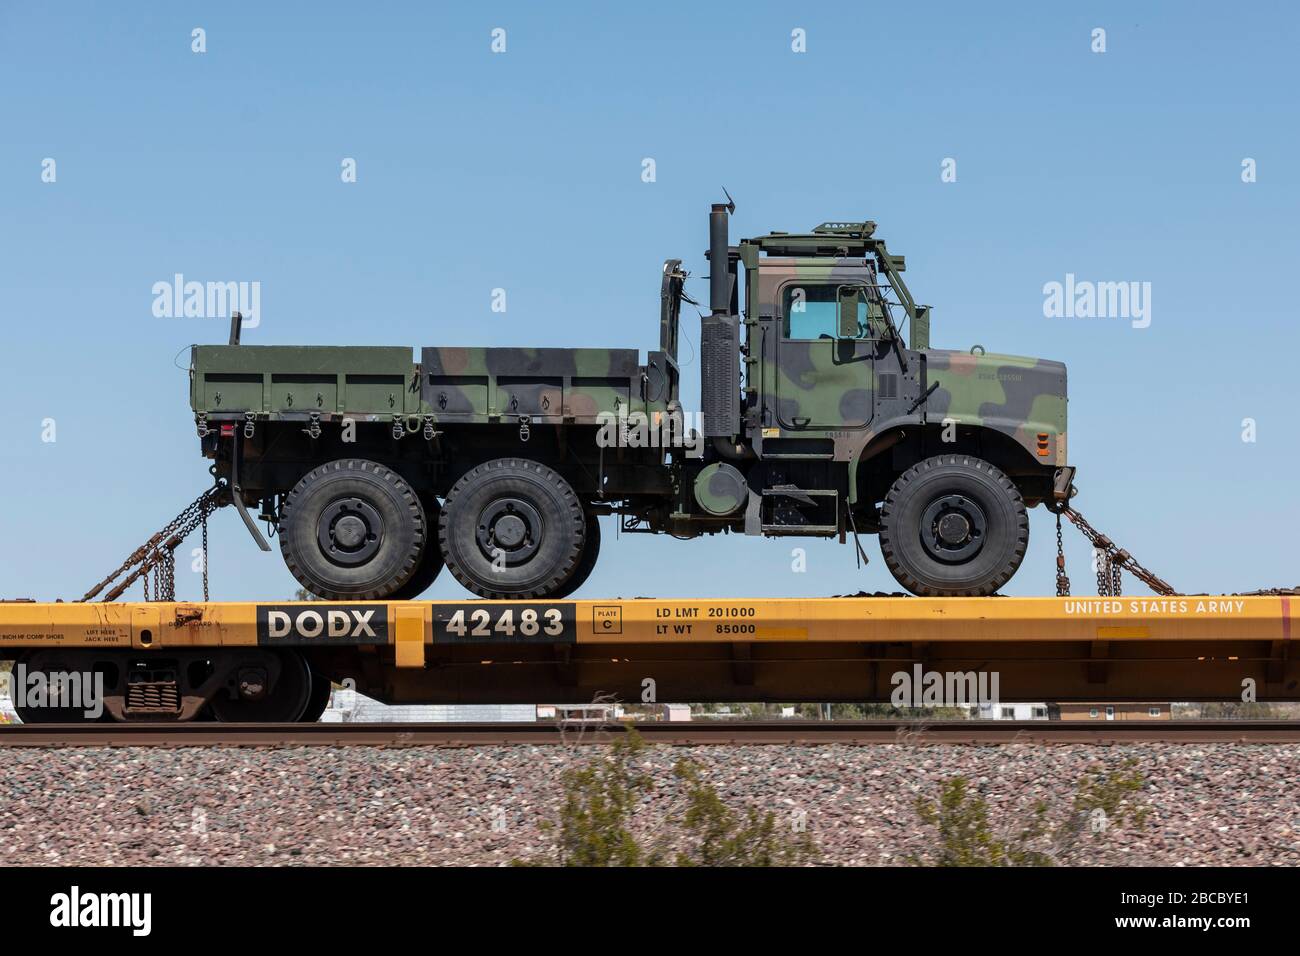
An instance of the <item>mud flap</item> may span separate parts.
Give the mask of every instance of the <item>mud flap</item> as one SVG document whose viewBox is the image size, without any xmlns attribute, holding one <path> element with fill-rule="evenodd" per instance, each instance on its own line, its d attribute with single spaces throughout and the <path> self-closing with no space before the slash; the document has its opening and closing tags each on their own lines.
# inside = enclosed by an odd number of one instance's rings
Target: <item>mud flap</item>
<svg viewBox="0 0 1300 956">
<path fill-rule="evenodd" d="M 231 476 L 230 480 L 231 490 L 231 498 L 241 518 L 254 540 L 262 551 L 267 552 L 271 551 L 271 547 L 258 528 L 242 499 L 242 489 L 239 482 L 239 464 L 242 453 L 242 446 L 240 438 L 237 434 L 232 436 Z"/>
</svg>

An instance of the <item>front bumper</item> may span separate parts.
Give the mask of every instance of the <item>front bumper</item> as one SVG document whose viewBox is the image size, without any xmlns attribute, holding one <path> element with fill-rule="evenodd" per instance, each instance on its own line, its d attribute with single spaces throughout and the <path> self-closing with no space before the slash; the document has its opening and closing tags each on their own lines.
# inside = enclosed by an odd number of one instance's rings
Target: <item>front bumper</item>
<svg viewBox="0 0 1300 956">
<path fill-rule="evenodd" d="M 1053 503 L 1056 511 L 1068 506 L 1070 500 L 1078 492 L 1074 485 L 1074 478 L 1077 469 L 1073 466 L 1062 466 L 1055 470 L 1053 482 Z"/>
</svg>

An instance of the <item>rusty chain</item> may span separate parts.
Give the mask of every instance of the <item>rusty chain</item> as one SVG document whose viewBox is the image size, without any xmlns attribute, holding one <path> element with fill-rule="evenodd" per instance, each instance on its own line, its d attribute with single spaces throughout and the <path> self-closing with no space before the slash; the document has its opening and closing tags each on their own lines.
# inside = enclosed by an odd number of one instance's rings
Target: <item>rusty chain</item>
<svg viewBox="0 0 1300 956">
<path fill-rule="evenodd" d="M 1056 541 L 1057 547 L 1056 570 L 1056 593 L 1058 597 L 1070 596 L 1071 583 L 1067 573 L 1063 542 L 1062 519 L 1061 511 L 1056 511 Z"/>
<path fill-rule="evenodd" d="M 137 580 L 141 580 L 146 602 L 151 600 L 150 574 L 153 576 L 152 601 L 171 601 L 175 600 L 175 549 L 197 528 L 202 528 L 202 569 L 204 600 L 209 599 L 208 558 L 208 517 L 230 500 L 227 484 L 219 482 L 200 495 L 143 545 L 135 550 L 111 573 L 86 593 L 80 600 L 90 601 L 106 588 L 112 586 L 102 600 L 113 601 Z M 113 584 L 123 574 L 127 575 L 118 584 Z"/>
<path fill-rule="evenodd" d="M 201 522 L 202 542 L 202 576 L 203 596 L 204 602 L 209 601 L 209 579 L 208 570 L 209 550 L 208 515 L 204 514 Z"/>
<path fill-rule="evenodd" d="M 1094 561 L 1098 595 L 1106 597 L 1122 595 L 1121 570 L 1106 551 L 1094 546 Z"/>
<path fill-rule="evenodd" d="M 1126 570 L 1148 586 L 1154 592 L 1163 596 L 1171 596 L 1179 594 L 1173 587 L 1146 568 L 1127 551 L 1118 547 L 1110 538 L 1094 529 L 1080 513 L 1066 504 L 1057 510 L 1057 596 L 1070 596 L 1070 582 L 1066 573 L 1061 521 L 1062 514 L 1068 518 L 1091 543 L 1097 556 L 1097 583 L 1099 596 L 1118 596 L 1122 594 L 1121 571 Z"/>
</svg>

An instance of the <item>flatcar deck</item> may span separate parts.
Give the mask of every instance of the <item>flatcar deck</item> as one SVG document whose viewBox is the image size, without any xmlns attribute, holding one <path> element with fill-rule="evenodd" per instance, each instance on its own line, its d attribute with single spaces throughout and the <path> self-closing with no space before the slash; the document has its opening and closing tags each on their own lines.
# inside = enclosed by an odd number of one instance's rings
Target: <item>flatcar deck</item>
<svg viewBox="0 0 1300 956">
<path fill-rule="evenodd" d="M 1203 596 L 1082 598 L 1039 597 L 941 598 L 900 597 L 669 599 L 653 598 L 547 601 L 0 603 L 0 657 L 41 650 L 120 652 L 145 661 L 194 652 L 258 648 L 300 652 L 332 680 L 353 679 L 362 691 L 385 700 L 459 703 L 586 702 L 606 694 L 625 701 L 830 700 L 896 701 L 900 684 L 954 672 L 996 675 L 1000 700 L 1300 700 L 1300 672 L 1292 653 L 1294 596 Z"/>
</svg>

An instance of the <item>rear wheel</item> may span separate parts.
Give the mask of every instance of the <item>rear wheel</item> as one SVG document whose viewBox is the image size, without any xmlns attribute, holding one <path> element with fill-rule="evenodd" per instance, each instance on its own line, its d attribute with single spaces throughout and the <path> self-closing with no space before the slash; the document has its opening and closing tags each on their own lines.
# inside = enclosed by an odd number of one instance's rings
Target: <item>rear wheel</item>
<svg viewBox="0 0 1300 956">
<path fill-rule="evenodd" d="M 408 581 L 393 591 L 389 598 L 395 600 L 413 600 L 419 597 L 430 588 L 445 565 L 438 542 L 430 535 L 426 541 L 415 572 Z M 430 527 L 435 527 L 439 520 L 440 508 L 436 498 L 422 496 L 427 521 Z"/>
<path fill-rule="evenodd" d="M 599 555 L 601 542 L 599 521 L 596 515 L 588 515 L 585 528 L 585 541 L 582 555 L 571 576 L 561 587 L 549 596 L 556 598 L 568 597 L 584 584 L 593 570 Z"/>
<path fill-rule="evenodd" d="M 387 598 L 416 574 L 426 540 L 426 515 L 418 496 L 402 478 L 382 465 L 365 460 L 343 459 L 324 464 L 305 475 L 287 496 L 279 520 L 280 547 L 288 569 L 308 591 L 328 600 Z"/>
<path fill-rule="evenodd" d="M 445 498 L 439 529 L 439 543 L 448 570 L 469 590 L 488 598 L 543 598 L 558 594 L 575 571 L 583 555 L 587 518 L 575 492 L 565 479 L 550 467 L 528 459 L 496 459 L 476 466 L 459 479 Z"/>
<path fill-rule="evenodd" d="M 886 564 L 898 582 L 912 593 L 927 596 L 978 596 L 996 593 L 1015 573 L 1022 561 L 1028 545 L 1028 517 L 1019 490 L 1001 471 L 986 461 L 968 456 L 946 455 L 927 459 L 910 468 L 893 483 L 881 509 L 880 545 Z"/>
</svg>

